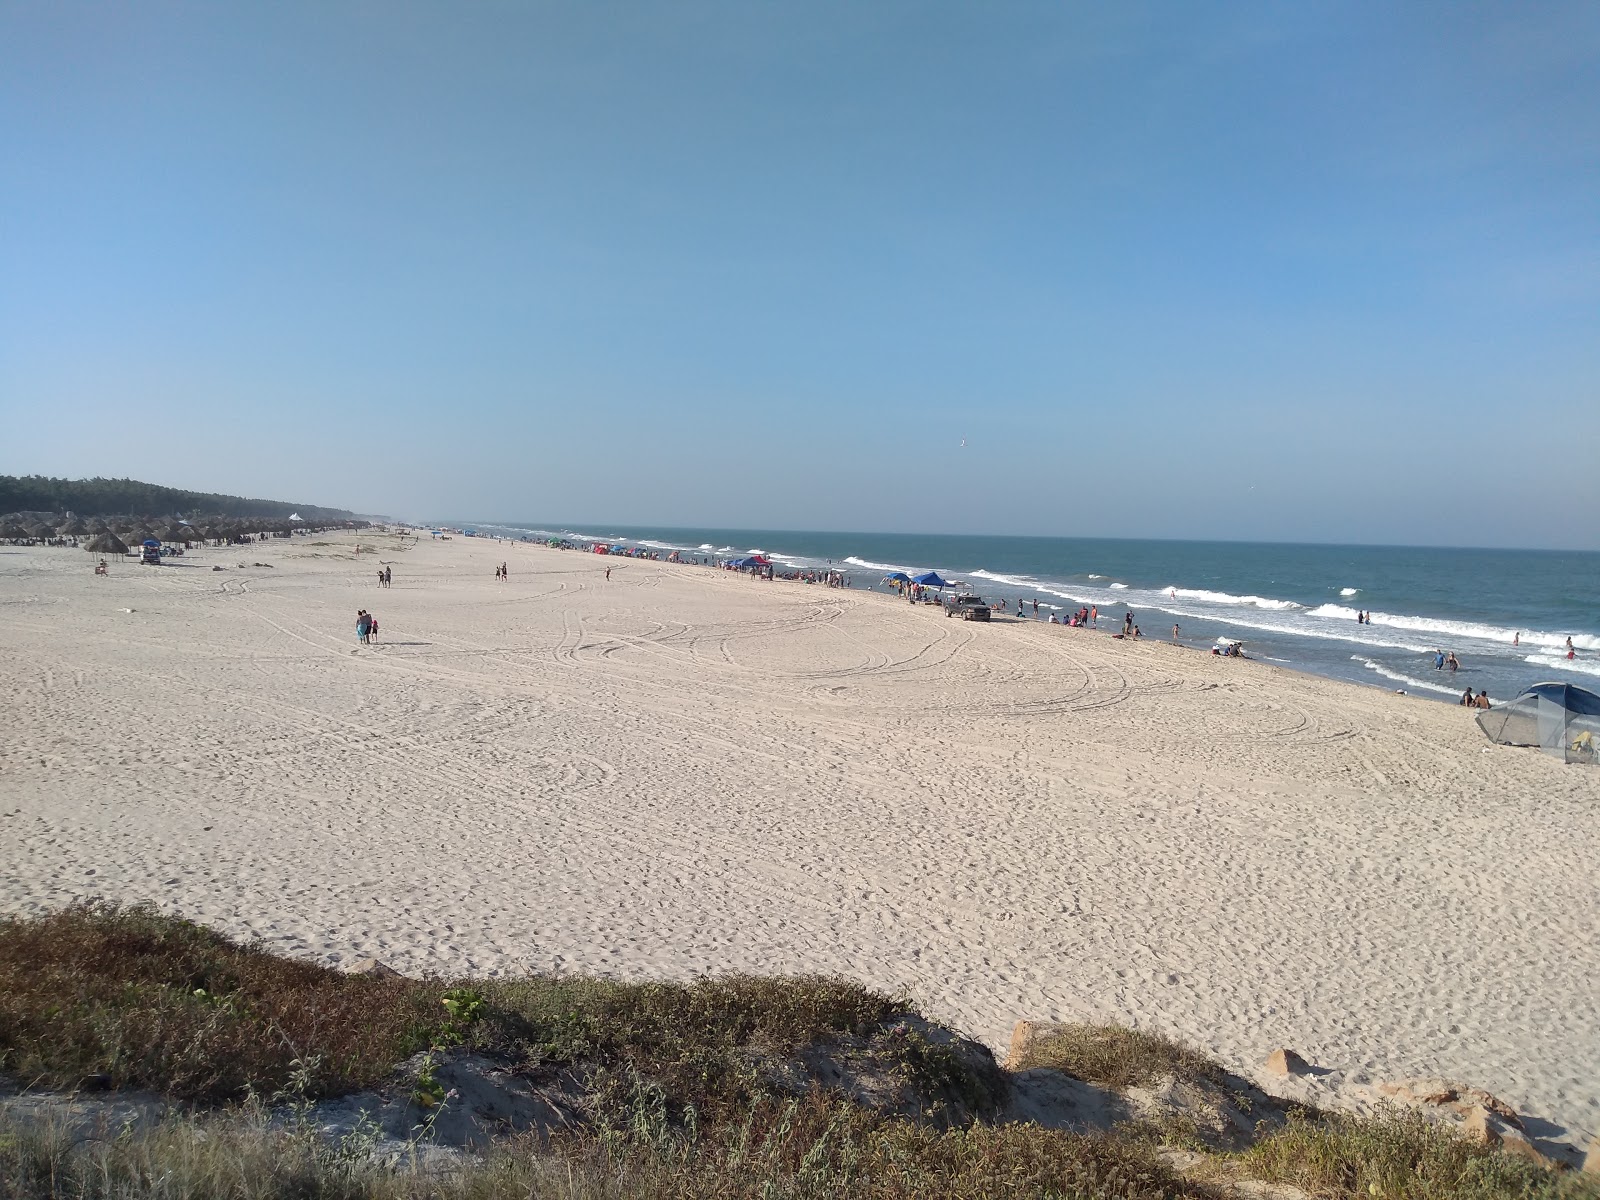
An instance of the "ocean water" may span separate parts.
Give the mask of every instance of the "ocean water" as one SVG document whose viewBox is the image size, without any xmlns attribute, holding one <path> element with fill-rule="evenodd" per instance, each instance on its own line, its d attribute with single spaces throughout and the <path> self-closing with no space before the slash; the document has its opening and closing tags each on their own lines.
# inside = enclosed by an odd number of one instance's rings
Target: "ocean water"
<svg viewBox="0 0 1600 1200">
<path fill-rule="evenodd" d="M 608 525 L 569 529 L 531 523 L 478 526 L 479 531 L 637 545 L 704 558 L 729 557 L 760 549 L 781 566 L 844 569 L 855 587 L 880 587 L 885 572 L 935 570 L 1015 612 L 1016 601 L 1039 599 L 1041 616 L 1098 604 L 1102 627 L 1118 625 L 1130 610 L 1146 638 L 1168 639 L 1176 622 L 1183 643 L 1203 649 L 1220 637 L 1243 639 L 1247 654 L 1282 666 L 1452 702 L 1469 686 L 1504 701 L 1534 682 L 1560 680 L 1600 691 L 1600 553 L 1137 540 L 653 528 Z M 1433 667 L 1437 651 L 1453 652 L 1462 666 L 1455 673 Z M 1356 622 L 1360 610 L 1371 612 L 1371 624 Z M 1576 657 L 1565 658 L 1570 637 Z"/>
</svg>

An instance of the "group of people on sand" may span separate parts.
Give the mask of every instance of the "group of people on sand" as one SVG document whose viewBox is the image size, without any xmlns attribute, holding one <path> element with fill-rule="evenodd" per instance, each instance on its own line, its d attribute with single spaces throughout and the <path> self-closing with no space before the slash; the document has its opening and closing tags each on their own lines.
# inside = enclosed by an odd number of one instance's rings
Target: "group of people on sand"
<svg viewBox="0 0 1600 1200">
<path fill-rule="evenodd" d="M 495 576 L 498 582 L 505 582 L 508 578 L 508 563 L 502 562 L 496 569 Z"/>
<path fill-rule="evenodd" d="M 392 584 L 392 567 L 382 567 L 377 572 L 378 585 L 382 588 L 389 588 Z"/>
<path fill-rule="evenodd" d="M 1475 697 L 1470 686 L 1465 691 L 1459 702 L 1460 706 L 1473 707 L 1479 709 L 1489 709 L 1491 705 L 1485 690 L 1480 690 Z"/>
<path fill-rule="evenodd" d="M 1076 628 L 1091 627 L 1097 627 L 1098 613 L 1098 606 L 1084 606 L 1075 612 L 1059 619 L 1055 613 L 1051 613 L 1049 617 L 1049 623 L 1056 623 Z"/>
<path fill-rule="evenodd" d="M 365 609 L 359 609 L 357 617 L 356 628 L 359 644 L 369 644 L 376 641 L 379 628 L 377 618 Z"/>
</svg>

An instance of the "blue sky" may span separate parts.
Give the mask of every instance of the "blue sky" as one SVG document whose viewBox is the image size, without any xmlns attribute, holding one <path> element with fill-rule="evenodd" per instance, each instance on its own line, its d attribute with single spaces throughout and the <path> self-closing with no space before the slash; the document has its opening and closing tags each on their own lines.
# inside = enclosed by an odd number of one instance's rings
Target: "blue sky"
<svg viewBox="0 0 1600 1200">
<path fill-rule="evenodd" d="M 1600 4 L 472 4 L 85 5 L 23 1 L 0 7 L 0 473 L 104 474 L 405 515 L 761 527 L 1600 547 Z M 1561 484 L 1558 510 L 1534 517 L 1520 496 Z"/>
</svg>

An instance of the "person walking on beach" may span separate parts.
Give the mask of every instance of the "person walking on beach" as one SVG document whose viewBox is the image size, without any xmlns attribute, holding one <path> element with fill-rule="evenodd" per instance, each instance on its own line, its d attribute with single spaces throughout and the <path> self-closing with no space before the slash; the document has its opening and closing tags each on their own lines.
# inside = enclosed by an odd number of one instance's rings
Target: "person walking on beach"
<svg viewBox="0 0 1600 1200">
<path fill-rule="evenodd" d="M 356 629 L 359 644 L 367 644 L 371 626 L 371 619 L 366 610 L 360 609 L 357 615 Z"/>
<path fill-rule="evenodd" d="M 385 571 L 384 587 L 392 587 L 392 567 L 387 567 Z"/>
<path fill-rule="evenodd" d="M 1097 605 L 1090 608 L 1089 619 L 1090 626 L 1097 628 L 1097 620 L 1098 612 Z"/>
<path fill-rule="evenodd" d="M 1172 636 L 1175 643 L 1179 642 L 1180 638 L 1180 627 L 1178 623 L 1175 623 L 1173 627 Z"/>
<path fill-rule="evenodd" d="M 377 581 L 380 588 L 384 585 L 384 570 L 381 568 L 376 572 L 377 576 Z"/>
<path fill-rule="evenodd" d="M 369 621 L 368 640 L 369 644 L 376 642 L 379 628 L 378 621 L 375 615 L 368 613 Z"/>
<path fill-rule="evenodd" d="M 1036 597 L 1031 601 L 1032 605 L 1033 615 L 1037 618 L 1039 611 L 1039 603 Z"/>
<path fill-rule="evenodd" d="M 608 580 L 611 578 L 611 574 L 612 568 L 608 566 L 605 570 L 605 579 Z"/>
</svg>

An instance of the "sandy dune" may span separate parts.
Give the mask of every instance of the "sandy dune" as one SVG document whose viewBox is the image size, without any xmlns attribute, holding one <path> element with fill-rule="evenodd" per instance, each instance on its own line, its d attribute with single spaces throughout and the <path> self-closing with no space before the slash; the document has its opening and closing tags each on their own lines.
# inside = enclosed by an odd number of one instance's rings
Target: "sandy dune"
<svg viewBox="0 0 1600 1200">
<path fill-rule="evenodd" d="M 634 977 L 728 970 L 841 972 L 911 994 L 930 1011 L 998 1045 L 1016 1018 L 1107 1018 L 1180 1035 L 1244 1068 L 1285 1043 L 1350 1079 L 1445 1073 L 1485 1087 L 1586 1137 L 1600 1128 L 1600 772 L 1488 745 L 1460 709 L 1175 648 L 1032 624 L 972 625 L 872 594 L 736 578 L 716 571 L 461 539 L 406 548 L 384 536 L 356 560 L 348 537 L 195 552 L 179 567 L 120 565 L 101 580 L 82 551 L 0 549 L 0 906 L 29 912 L 87 895 L 146 900 L 294 952 L 333 962 L 374 955 L 407 972 L 599 971 Z M 361 605 L 379 613 L 382 645 L 358 648 L 352 625 Z M 395 587 L 375 588 L 377 559 L 393 562 Z"/>
</svg>

